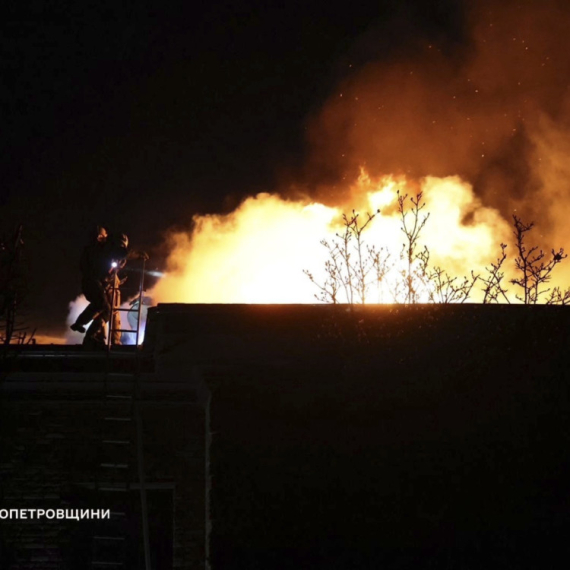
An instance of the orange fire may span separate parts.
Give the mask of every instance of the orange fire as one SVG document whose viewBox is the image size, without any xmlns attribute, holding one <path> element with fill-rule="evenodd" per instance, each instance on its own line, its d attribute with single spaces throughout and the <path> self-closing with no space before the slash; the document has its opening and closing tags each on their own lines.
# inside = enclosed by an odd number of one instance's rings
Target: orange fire
<svg viewBox="0 0 570 570">
<path fill-rule="evenodd" d="M 396 189 L 411 196 L 422 190 L 430 217 L 421 235 L 421 246 L 429 247 L 431 267 L 440 266 L 453 277 L 480 273 L 501 255 L 500 243 L 508 243 L 504 284 L 513 303 L 518 289 L 508 281 L 516 276 L 511 213 L 538 225 L 527 242 L 548 252 L 569 242 L 570 189 L 570 100 L 566 79 L 570 56 L 567 31 L 570 24 L 570 6 L 554 0 L 526 2 L 481 0 L 466 11 L 461 41 L 418 37 L 405 49 L 389 55 L 374 47 L 374 30 L 346 56 L 346 72 L 321 109 L 307 118 L 308 154 L 302 175 L 295 177 L 310 199 L 291 199 L 289 191 L 250 197 L 229 215 L 196 215 L 192 232 L 171 235 L 168 273 L 153 292 L 157 302 L 286 303 L 313 303 L 318 290 L 302 271 L 309 270 L 317 283 L 325 283 L 327 252 L 319 241 L 333 242 L 337 233 L 342 232 L 342 212 L 358 211 L 364 221 L 367 212 L 381 211 L 363 235 L 367 243 L 390 253 L 392 264 L 381 285 L 368 301 L 390 302 L 403 300 L 395 285 L 408 268 L 400 259 L 404 238 L 397 209 Z M 570 285 L 570 260 L 557 267 L 549 287 Z M 482 300 L 480 281 L 473 288 L 470 301 Z M 426 301 L 430 292 L 428 286 L 415 300 Z M 366 60 L 368 46 L 376 61 Z M 361 64 L 351 65 L 361 51 Z"/>
<path fill-rule="evenodd" d="M 324 283 L 327 252 L 320 240 L 332 243 L 343 232 L 342 217 L 343 206 L 331 207 L 316 202 L 287 200 L 277 195 L 261 194 L 246 200 L 232 214 L 195 216 L 193 232 L 173 234 L 170 238 L 171 253 L 167 273 L 151 294 L 157 302 L 225 303 L 315 303 L 316 287 L 302 271 L 309 270 L 317 282 Z M 421 181 L 421 188 L 429 217 L 420 237 L 421 247 L 426 246 L 430 252 L 430 263 L 444 268 L 452 275 L 469 275 L 471 270 L 481 272 L 499 254 L 499 244 L 509 240 L 510 226 L 497 210 L 483 206 L 468 184 L 456 177 L 440 178 L 428 177 Z M 380 286 L 370 297 L 370 302 L 404 302 L 403 293 L 397 291 L 396 281 L 400 280 L 406 264 L 401 258 L 404 237 L 397 205 L 397 189 L 403 194 L 415 192 L 416 187 L 403 178 L 385 177 L 373 181 L 363 170 L 357 181 L 346 192 L 352 202 L 358 205 L 364 221 L 366 212 L 382 211 L 363 233 L 364 242 L 390 254 L 389 270 Z M 480 296 L 474 288 L 473 300 Z M 428 301 L 425 293 L 418 301 Z"/>
</svg>

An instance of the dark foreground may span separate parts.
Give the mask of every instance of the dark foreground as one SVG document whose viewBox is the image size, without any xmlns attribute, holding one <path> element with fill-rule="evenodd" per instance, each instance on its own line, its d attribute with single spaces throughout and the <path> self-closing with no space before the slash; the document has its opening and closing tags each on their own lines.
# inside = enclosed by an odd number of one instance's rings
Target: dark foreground
<svg viewBox="0 0 570 570">
<path fill-rule="evenodd" d="M 175 523 L 169 540 L 154 542 L 162 553 L 155 568 L 204 568 L 208 555 L 213 569 L 281 569 L 550 568 L 569 555 L 570 509 L 570 419 L 567 308 L 464 306 L 368 307 L 354 313 L 341 308 L 317 306 L 161 305 L 151 313 L 145 346 L 145 363 L 149 368 L 146 400 L 153 403 L 145 417 L 147 481 L 174 486 L 174 507 L 167 502 L 155 512 L 158 518 L 173 508 Z M 206 415 L 182 410 L 175 422 L 171 406 L 191 384 Z M 176 534 L 177 523 L 196 529 L 203 525 L 204 549 L 180 546 L 192 533 Z M 201 479 L 188 454 L 202 453 L 206 484 L 190 487 L 186 481 Z M 6 406 L 23 405 L 23 388 L 16 397 L 14 383 L 4 397 Z M 205 425 L 205 446 L 189 448 L 190 430 L 198 434 Z M 152 532 L 159 535 L 169 524 L 161 522 Z M 18 367 L 33 366 L 24 357 Z"/>
</svg>

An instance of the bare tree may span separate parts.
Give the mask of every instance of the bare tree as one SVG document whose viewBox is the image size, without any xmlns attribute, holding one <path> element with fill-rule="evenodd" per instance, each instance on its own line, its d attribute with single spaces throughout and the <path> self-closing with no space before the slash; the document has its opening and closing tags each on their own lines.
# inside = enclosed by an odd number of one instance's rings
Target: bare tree
<svg viewBox="0 0 570 570">
<path fill-rule="evenodd" d="M 559 287 L 555 287 L 550 293 L 546 301 L 546 305 L 563 305 L 565 306 L 570 305 L 570 288 L 563 291 Z"/>
<path fill-rule="evenodd" d="M 328 258 L 325 264 L 326 279 L 320 284 L 309 270 L 303 271 L 318 288 L 320 292 L 315 296 L 318 300 L 335 304 L 341 302 L 342 295 L 347 304 L 362 304 L 366 303 L 371 286 L 380 282 L 387 272 L 387 255 L 382 247 L 379 251 L 365 244 L 363 233 L 369 225 L 380 212 L 379 210 L 373 214 L 366 214 L 367 218 L 363 224 L 358 223 L 360 215 L 353 210 L 350 216 L 343 214 L 343 232 L 336 235 L 333 241 L 322 240 L 321 244 L 325 247 L 328 253 Z"/>
<path fill-rule="evenodd" d="M 500 298 L 510 304 L 510 301 L 506 294 L 508 290 L 503 287 L 502 282 L 504 275 L 502 268 L 507 256 L 506 250 L 507 245 L 501 242 L 501 253 L 497 260 L 491 263 L 490 267 L 485 267 L 487 274 L 480 278 L 484 285 L 483 289 L 484 295 L 482 303 L 485 304 L 498 303 Z"/>
<path fill-rule="evenodd" d="M 453 277 L 443 268 L 436 266 L 432 269 L 430 266 L 430 254 L 428 248 L 424 245 L 424 249 L 415 256 L 418 262 L 415 272 L 416 276 L 423 285 L 426 292 L 429 302 L 442 304 L 453 303 L 463 303 L 468 299 L 473 288 L 479 276 L 471 272 L 471 278 L 465 277 L 461 281 L 457 276 Z"/>
<path fill-rule="evenodd" d="M 517 295 L 517 298 L 527 304 L 536 304 L 541 296 L 549 292 L 550 288 L 545 289 L 542 287 L 550 281 L 554 268 L 567 257 L 562 248 L 557 251 L 551 249 L 551 256 L 548 260 L 544 251 L 535 246 L 528 249 L 525 242 L 526 234 L 532 230 L 534 223 L 526 224 L 517 216 L 513 214 L 515 245 L 518 254 L 515 260 L 515 266 L 519 272 L 519 276 L 511 280 L 512 284 L 519 286 L 522 290 L 522 296 Z"/>
<path fill-rule="evenodd" d="M 373 266 L 375 277 L 375 283 L 378 295 L 378 302 L 382 301 L 382 285 L 385 281 L 386 276 L 391 270 L 393 266 L 390 262 L 391 255 L 383 246 L 378 249 L 373 246 L 367 246 L 368 254 Z"/>
<path fill-rule="evenodd" d="M 319 289 L 316 298 L 321 301 L 335 304 L 343 301 L 351 305 L 367 303 L 372 286 L 377 285 L 380 300 L 382 284 L 389 283 L 392 300 L 397 303 L 417 304 L 422 298 L 432 303 L 463 303 L 468 300 L 477 281 L 482 281 L 483 304 L 503 302 L 510 303 L 504 283 L 504 268 L 507 257 L 507 244 L 500 243 L 501 252 L 497 259 L 486 266 L 484 276 L 470 272 L 470 276 L 459 277 L 451 275 L 443 268 L 430 265 L 430 253 L 425 244 L 421 250 L 421 233 L 429 217 L 429 213 L 423 213 L 425 206 L 422 193 L 409 198 L 407 194 L 401 195 L 398 190 L 397 197 L 398 211 L 401 223 L 400 228 L 405 238 L 400 254 L 400 267 L 394 271 L 395 263 L 390 264 L 390 255 L 383 247 L 379 248 L 365 244 L 363 233 L 380 211 L 372 215 L 368 214 L 365 222 L 360 226 L 359 215 L 353 210 L 350 216 L 343 215 L 344 230 L 330 243 L 325 240 L 321 242 L 328 252 L 328 258 L 325 264 L 326 280 L 320 284 L 308 270 L 304 272 Z M 535 246 L 528 249 L 525 242 L 527 233 L 534 227 L 534 223 L 526 224 L 514 214 L 514 226 L 515 246 L 518 254 L 514 261 L 519 274 L 509 282 L 522 288 L 523 294 L 516 298 L 527 304 L 536 304 L 539 300 L 549 304 L 570 305 L 570 288 L 564 292 L 558 287 L 552 289 L 544 287 L 551 279 L 554 268 L 567 257 L 563 249 L 551 250 L 551 257 L 547 258 L 546 254 Z M 395 272 L 396 279 L 385 279 L 389 274 Z"/>
<path fill-rule="evenodd" d="M 14 233 L 0 238 L 0 343 L 6 346 L 12 344 L 26 344 L 33 341 L 33 331 L 30 335 L 27 328 L 21 321 L 23 302 L 27 292 L 25 275 L 22 266 L 23 228 L 20 224 Z"/>
<path fill-rule="evenodd" d="M 331 246 L 328 241 L 322 240 L 320 243 L 326 248 L 329 254 L 329 258 L 325 262 L 325 270 L 326 278 L 324 283 L 320 284 L 309 270 L 302 270 L 317 287 L 320 292 L 314 295 L 320 302 L 336 304 L 339 303 L 339 293 L 343 285 L 343 281 L 341 277 L 340 254 L 336 244 Z"/>
<path fill-rule="evenodd" d="M 407 303 L 417 303 L 419 296 L 418 287 L 423 281 L 427 266 L 427 262 L 421 258 L 421 254 L 416 253 L 419 245 L 419 236 L 429 217 L 429 214 L 421 214 L 426 204 L 422 201 L 423 193 L 418 193 L 415 198 L 410 196 L 411 208 L 406 207 L 408 195 L 402 195 L 397 191 L 398 211 L 400 215 L 401 223 L 401 230 L 406 238 L 402 248 L 401 257 L 406 266 L 401 272 L 404 283 L 405 291 L 405 298 Z M 419 260 L 419 271 L 415 270 L 418 265 Z M 425 248 L 423 253 L 428 252 Z"/>
<path fill-rule="evenodd" d="M 395 263 L 390 263 L 390 253 L 383 247 L 365 245 L 363 234 L 375 217 L 380 214 L 379 209 L 374 215 L 368 214 L 365 222 L 360 226 L 359 215 L 353 210 L 351 216 L 343 215 L 343 230 L 332 243 L 326 240 L 320 241 L 328 253 L 325 269 L 326 278 L 323 283 L 318 282 L 312 273 L 306 270 L 304 272 L 320 291 L 314 297 L 323 302 L 337 304 L 343 299 L 348 304 L 364 304 L 369 300 L 371 289 L 376 286 L 380 303 L 387 275 L 394 272 Z M 438 303 L 462 303 L 467 300 L 478 278 L 473 272 L 462 280 L 449 274 L 440 267 L 431 268 L 429 262 L 429 249 L 425 246 L 420 250 L 420 235 L 430 215 L 421 213 L 425 207 L 421 192 L 410 198 L 397 192 L 397 201 L 401 224 L 400 228 L 405 237 L 400 254 L 400 265 L 395 279 L 390 280 L 390 292 L 395 303 L 417 303 L 423 295 L 427 301 Z"/>
<path fill-rule="evenodd" d="M 429 296 L 431 302 L 443 304 L 452 303 L 463 303 L 467 301 L 476 282 L 480 278 L 472 270 L 471 277 L 463 277 L 463 281 L 456 277 L 451 277 L 446 271 L 439 267 L 435 267 L 429 274 L 429 282 L 433 287 L 430 289 Z"/>
</svg>

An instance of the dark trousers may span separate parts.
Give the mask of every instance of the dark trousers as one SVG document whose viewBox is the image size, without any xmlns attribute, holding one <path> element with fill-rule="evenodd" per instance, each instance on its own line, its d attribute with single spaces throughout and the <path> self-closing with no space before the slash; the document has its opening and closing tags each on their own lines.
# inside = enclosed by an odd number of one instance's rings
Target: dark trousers
<svg viewBox="0 0 570 570">
<path fill-rule="evenodd" d="M 104 331 L 105 323 L 109 320 L 111 312 L 111 306 L 109 301 L 109 297 L 102 282 L 94 279 L 84 279 L 82 282 L 82 292 L 90 304 L 86 308 L 78 317 L 76 321 L 77 325 L 86 326 L 91 320 L 92 322 L 86 333 L 86 339 L 90 339 L 101 340 L 104 344 Z"/>
</svg>

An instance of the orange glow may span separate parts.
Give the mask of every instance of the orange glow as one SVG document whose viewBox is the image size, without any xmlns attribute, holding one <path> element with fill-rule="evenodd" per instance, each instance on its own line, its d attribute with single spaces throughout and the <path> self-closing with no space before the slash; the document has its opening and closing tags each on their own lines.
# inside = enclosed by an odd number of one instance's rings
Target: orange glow
<svg viewBox="0 0 570 570">
<path fill-rule="evenodd" d="M 246 200 L 233 212 L 227 215 L 195 216 L 193 232 L 170 235 L 170 254 L 168 272 L 151 294 L 156 302 L 225 303 L 315 303 L 316 286 L 303 273 L 304 268 L 312 272 L 317 282 L 325 282 L 324 265 L 328 254 L 319 241 L 325 239 L 331 242 L 343 231 L 341 215 L 344 207 L 336 208 L 313 202 L 287 200 L 277 195 L 261 194 Z M 471 187 L 457 177 L 439 178 L 429 177 L 420 181 L 429 218 L 421 235 L 420 249 L 425 245 L 429 248 L 431 264 L 443 267 L 453 275 L 468 275 L 471 270 L 479 272 L 498 256 L 500 242 L 509 240 L 510 226 L 496 210 L 485 207 L 474 194 Z M 397 206 L 397 191 L 414 195 L 418 185 L 409 183 L 405 178 L 385 177 L 373 181 L 363 170 L 354 185 L 346 190 L 352 202 L 361 205 L 361 219 L 365 221 L 365 213 L 382 210 L 363 234 L 366 244 L 382 247 L 390 253 L 392 266 L 382 286 L 369 297 L 370 302 L 403 302 L 402 293 L 398 293 L 396 284 L 407 264 L 399 260 L 404 238 Z M 418 300 L 427 301 L 427 292 L 423 291 Z M 473 300 L 480 296 L 474 289 Z"/>
<path fill-rule="evenodd" d="M 168 271 L 152 293 L 154 301 L 214 303 L 284 303 L 311 302 L 311 289 L 302 270 L 309 260 L 322 259 L 322 246 L 318 243 L 330 230 L 332 220 L 340 214 L 336 209 L 317 204 L 290 202 L 268 193 L 247 199 L 232 215 L 195 216 L 195 228 L 191 235 L 178 233 L 171 236 L 171 252 Z"/>
<path fill-rule="evenodd" d="M 301 271 L 310 270 L 319 284 L 327 278 L 323 268 L 328 255 L 320 240 L 333 241 L 336 232 L 342 232 L 342 212 L 359 211 L 363 221 L 367 212 L 383 211 L 363 234 L 367 243 L 387 248 L 394 263 L 381 288 L 367 299 L 382 302 L 403 301 L 395 286 L 409 268 L 399 261 L 403 242 L 395 191 L 414 196 L 422 190 L 430 217 L 422 233 L 420 248 L 429 247 L 431 267 L 439 266 L 458 278 L 481 272 L 501 255 L 500 243 L 508 243 L 503 284 L 512 303 L 520 292 L 512 283 L 516 253 L 512 243 L 512 213 L 537 225 L 527 244 L 549 251 L 568 244 L 570 205 L 570 100 L 566 81 L 570 52 L 567 48 L 570 8 L 567 3 L 553 1 L 525 2 L 481 0 L 465 12 L 466 43 L 458 50 L 448 44 L 424 43 L 419 36 L 415 48 L 391 56 L 380 51 L 378 60 L 349 67 L 323 106 L 309 115 L 306 128 L 308 155 L 297 182 L 310 199 L 287 200 L 288 192 L 249 198 L 229 215 L 195 216 L 193 232 L 171 235 L 168 273 L 153 293 L 155 301 L 269 303 L 314 302 L 317 289 Z M 570 283 L 570 259 L 559 266 L 545 289 L 557 286 L 565 291 Z M 470 300 L 476 302 L 483 298 L 481 281 L 473 289 Z M 374 32 L 359 46 L 374 49 Z M 423 290 L 416 300 L 426 301 L 430 291 Z"/>
</svg>

